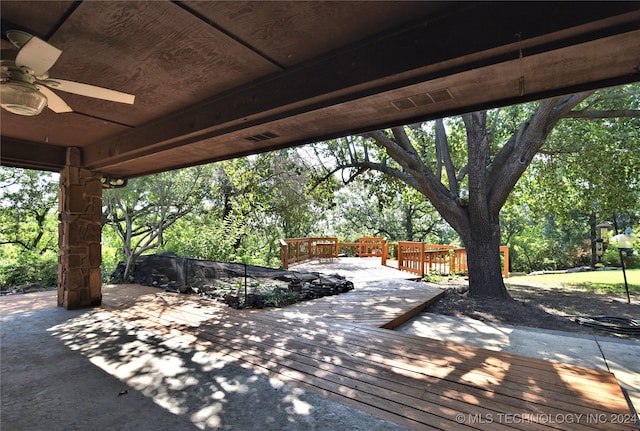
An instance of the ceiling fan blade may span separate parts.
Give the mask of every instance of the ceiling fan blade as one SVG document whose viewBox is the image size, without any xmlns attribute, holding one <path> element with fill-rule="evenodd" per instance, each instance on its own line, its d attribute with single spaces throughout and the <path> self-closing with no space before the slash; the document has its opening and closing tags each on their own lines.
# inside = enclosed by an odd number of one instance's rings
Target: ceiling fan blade
<svg viewBox="0 0 640 431">
<path fill-rule="evenodd" d="M 47 105 L 49 109 L 56 113 L 60 113 L 73 112 L 72 108 L 61 98 L 51 90 L 49 88 L 42 86 L 38 86 L 39 91 L 47 97 L 48 101 Z"/>
<path fill-rule="evenodd" d="M 134 95 L 87 84 L 71 81 L 56 79 L 48 79 L 40 82 L 52 88 L 75 94 L 110 101 L 128 104 L 133 104 L 135 99 Z"/>
<path fill-rule="evenodd" d="M 61 50 L 36 37 L 31 37 L 22 47 L 16 56 L 15 63 L 18 67 L 26 67 L 32 70 L 34 75 L 37 76 L 43 75 L 55 64 L 62 52 Z"/>
</svg>

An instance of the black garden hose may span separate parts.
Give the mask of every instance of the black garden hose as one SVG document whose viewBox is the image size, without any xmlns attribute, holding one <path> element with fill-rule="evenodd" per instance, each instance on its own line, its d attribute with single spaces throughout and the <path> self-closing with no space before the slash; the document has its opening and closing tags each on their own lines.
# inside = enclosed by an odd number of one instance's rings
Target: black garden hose
<svg viewBox="0 0 640 431">
<path fill-rule="evenodd" d="M 621 317 L 609 316 L 579 316 L 574 319 L 578 324 L 598 329 L 615 333 L 629 335 L 640 335 L 640 320 Z"/>
</svg>

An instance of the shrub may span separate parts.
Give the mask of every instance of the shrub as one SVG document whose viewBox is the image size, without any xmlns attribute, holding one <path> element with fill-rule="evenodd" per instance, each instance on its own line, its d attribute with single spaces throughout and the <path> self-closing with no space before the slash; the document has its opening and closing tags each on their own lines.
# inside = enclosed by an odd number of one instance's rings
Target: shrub
<svg viewBox="0 0 640 431">
<path fill-rule="evenodd" d="M 56 287 L 58 280 L 58 262 L 57 253 L 50 251 L 40 254 L 25 251 L 18 253 L 3 253 L 0 263 L 0 285 L 9 286 L 14 286 L 37 283 L 49 287 Z"/>
<path fill-rule="evenodd" d="M 615 245 L 611 244 L 607 249 L 602 259 L 603 264 L 607 266 L 620 266 L 620 253 Z M 623 252 L 624 263 L 626 268 L 632 269 L 636 269 L 640 268 L 640 251 L 637 249 L 635 249 L 633 255 L 628 256 Z"/>
<path fill-rule="evenodd" d="M 300 299 L 300 295 L 294 291 L 274 291 L 265 297 L 265 305 L 269 307 L 283 307 L 295 303 Z"/>
</svg>

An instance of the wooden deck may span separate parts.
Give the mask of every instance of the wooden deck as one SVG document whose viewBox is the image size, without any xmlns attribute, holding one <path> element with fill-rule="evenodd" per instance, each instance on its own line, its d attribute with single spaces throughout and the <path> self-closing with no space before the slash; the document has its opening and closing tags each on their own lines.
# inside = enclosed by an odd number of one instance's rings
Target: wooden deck
<svg viewBox="0 0 640 431">
<path fill-rule="evenodd" d="M 630 411 L 615 377 L 609 373 L 413 336 L 381 328 L 394 326 L 415 313 L 440 293 L 437 289 L 402 279 L 397 270 L 392 278 L 380 278 L 383 270 L 371 273 L 361 271 L 354 290 L 345 294 L 297 304 L 282 309 L 236 310 L 214 301 L 192 296 L 168 293 L 153 288 L 134 285 L 113 286 L 104 288 L 104 308 L 129 323 L 166 337 L 173 337 L 262 373 L 273 376 L 308 391 L 414 430 L 504 429 L 631 430 L 638 428 L 629 422 Z"/>
</svg>

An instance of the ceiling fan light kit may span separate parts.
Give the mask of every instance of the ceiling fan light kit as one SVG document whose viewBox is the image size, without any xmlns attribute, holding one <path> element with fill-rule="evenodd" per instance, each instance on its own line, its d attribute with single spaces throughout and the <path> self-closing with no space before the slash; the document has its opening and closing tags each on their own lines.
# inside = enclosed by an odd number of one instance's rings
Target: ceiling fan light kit
<svg viewBox="0 0 640 431">
<path fill-rule="evenodd" d="M 117 188 L 121 188 L 126 187 L 127 183 L 128 183 L 128 179 L 124 178 L 119 178 L 107 176 L 105 176 L 101 178 L 102 187 L 106 189 Z"/>
<path fill-rule="evenodd" d="M 1 60 L 0 65 L 0 88 L 1 92 L 0 107 L 14 114 L 25 116 L 34 116 L 40 114 L 44 108 L 48 106 L 55 113 L 73 112 L 70 106 L 50 89 L 54 89 L 97 99 L 127 104 L 133 104 L 135 99 L 133 95 L 97 86 L 59 79 L 49 79 L 48 71 L 55 63 L 63 52 L 59 49 L 28 33 L 16 30 L 8 30 L 7 34 L 8 40 L 19 50 L 14 60 Z"/>
<path fill-rule="evenodd" d="M 27 116 L 32 116 L 40 114 L 47 105 L 48 100 L 33 84 L 17 81 L 4 83 L 0 87 L 0 106 L 7 111 L 18 115 Z"/>
</svg>

